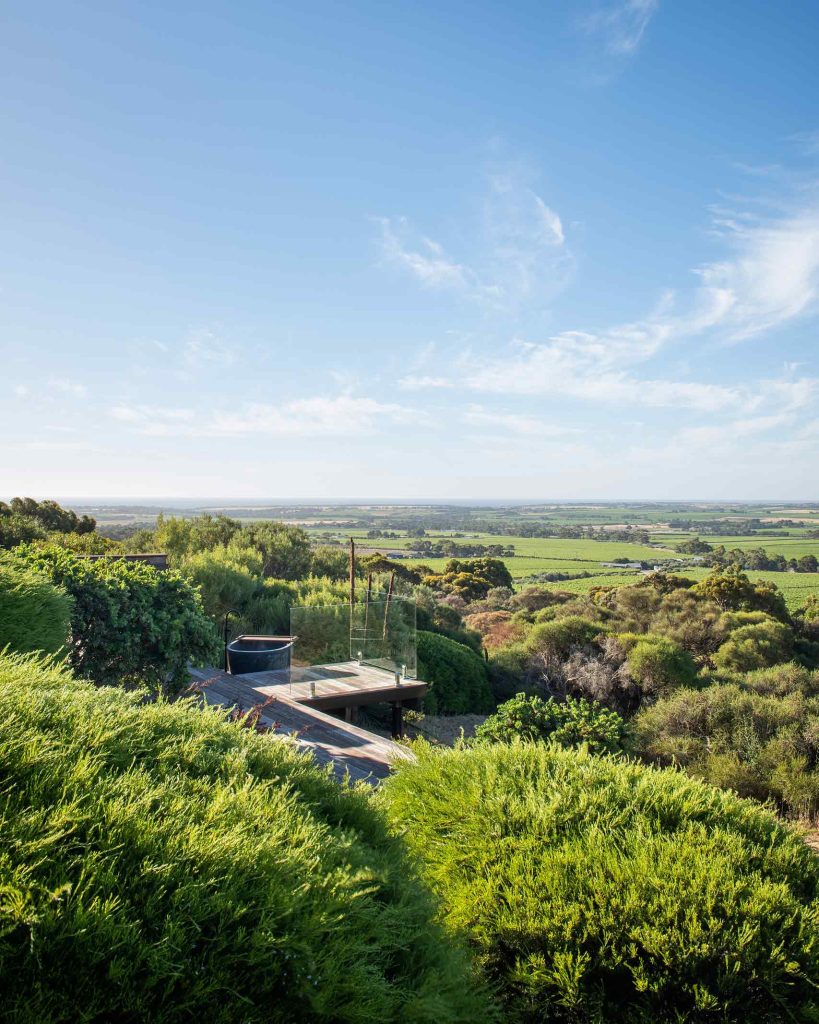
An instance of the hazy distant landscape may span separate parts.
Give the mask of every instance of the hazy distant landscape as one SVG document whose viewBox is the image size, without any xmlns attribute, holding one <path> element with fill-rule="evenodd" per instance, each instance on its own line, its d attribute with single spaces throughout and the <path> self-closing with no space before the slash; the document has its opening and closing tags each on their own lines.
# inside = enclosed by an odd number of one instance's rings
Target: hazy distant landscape
<svg viewBox="0 0 819 1024">
<path fill-rule="evenodd" d="M 121 540 L 140 527 L 153 527 L 158 514 L 187 517 L 208 513 L 226 515 L 243 522 L 278 520 L 304 527 L 314 544 L 344 545 L 353 537 L 361 553 L 397 553 L 409 563 L 441 569 L 453 552 L 478 547 L 510 551 L 502 556 L 517 586 L 543 581 L 561 589 L 581 593 L 593 587 L 632 583 L 643 570 L 602 565 L 619 559 L 644 563 L 644 567 L 684 568 L 688 576 L 696 580 L 707 574 L 702 558 L 677 551 L 680 544 L 699 536 L 713 548 L 749 552 L 745 567 L 753 579 L 774 581 L 794 610 L 819 589 L 819 573 L 802 568 L 799 561 L 809 555 L 819 559 L 819 503 L 659 503 L 575 502 L 501 505 L 481 504 L 326 504 L 196 503 L 170 501 L 161 504 L 77 503 L 74 510 L 95 516 L 101 534 Z M 753 555 L 761 549 L 769 556 L 781 555 L 787 563 L 777 572 L 755 567 L 760 560 Z M 448 545 L 448 553 L 433 554 L 441 544 Z"/>
</svg>

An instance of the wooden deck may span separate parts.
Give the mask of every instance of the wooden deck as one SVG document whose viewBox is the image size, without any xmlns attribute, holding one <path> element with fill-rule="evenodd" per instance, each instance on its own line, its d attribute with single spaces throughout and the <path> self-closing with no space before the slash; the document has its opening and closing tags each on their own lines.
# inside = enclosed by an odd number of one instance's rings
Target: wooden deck
<svg viewBox="0 0 819 1024">
<path fill-rule="evenodd" d="M 214 669 L 191 669 L 192 682 L 207 702 L 246 711 L 260 707 L 260 721 L 275 733 L 292 736 L 300 746 L 311 752 L 319 764 L 332 764 L 336 776 L 375 783 L 387 776 L 395 759 L 412 755 L 401 745 L 327 714 L 328 710 L 357 707 L 375 702 L 414 703 L 424 696 L 427 686 L 423 682 L 407 681 L 397 685 L 393 673 L 354 662 L 233 676 Z"/>
</svg>

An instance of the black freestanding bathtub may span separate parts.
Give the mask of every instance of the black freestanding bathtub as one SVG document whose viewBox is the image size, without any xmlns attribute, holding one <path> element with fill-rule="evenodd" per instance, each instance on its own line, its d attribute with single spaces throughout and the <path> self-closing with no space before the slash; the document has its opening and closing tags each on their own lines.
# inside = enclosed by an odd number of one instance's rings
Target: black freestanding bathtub
<svg viewBox="0 0 819 1024">
<path fill-rule="evenodd" d="M 255 636 L 241 635 L 229 643 L 226 648 L 228 670 L 230 674 L 238 675 L 259 672 L 286 669 L 290 668 L 292 650 L 296 637 L 268 636 Z"/>
</svg>

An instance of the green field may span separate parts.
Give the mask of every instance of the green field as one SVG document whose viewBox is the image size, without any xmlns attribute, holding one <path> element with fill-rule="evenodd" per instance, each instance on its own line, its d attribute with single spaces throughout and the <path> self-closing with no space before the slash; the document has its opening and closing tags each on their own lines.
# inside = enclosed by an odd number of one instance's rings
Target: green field
<svg viewBox="0 0 819 1024">
<path fill-rule="evenodd" d="M 813 594 L 819 595 L 819 573 L 791 573 L 759 571 L 750 570 L 746 573 L 751 580 L 772 582 L 782 592 L 789 610 L 793 612 L 804 605 L 808 597 Z M 585 593 L 597 586 L 618 586 L 636 583 L 642 578 L 640 573 L 621 572 L 608 576 L 601 575 L 589 578 L 556 582 L 544 585 L 550 589 L 567 591 L 575 593 Z M 702 568 L 685 568 L 679 574 L 689 579 L 699 580 L 705 577 L 709 570 Z"/>
<path fill-rule="evenodd" d="M 685 533 L 653 532 L 651 546 L 626 543 L 552 538 L 527 538 L 509 534 L 498 535 L 464 531 L 461 537 L 451 538 L 451 534 L 430 532 L 425 539 L 434 542 L 452 538 L 457 543 L 514 546 L 516 556 L 503 558 L 518 588 L 538 574 L 567 573 L 582 577 L 545 584 L 554 589 L 584 594 L 596 586 L 626 585 L 640 581 L 641 574 L 633 570 L 603 567 L 601 563 L 624 557 L 630 560 L 652 562 L 681 557 L 675 549 L 676 544 L 694 535 Z M 749 549 L 763 547 L 771 553 L 780 553 L 790 560 L 811 553 L 819 557 L 819 539 L 806 538 L 797 532 L 795 536 L 777 537 L 723 535 L 706 538 L 714 546 L 722 544 L 727 548 Z M 819 574 L 758 571 L 748 571 L 750 579 L 771 581 L 781 590 L 791 611 L 801 607 L 810 594 L 819 594 Z M 355 537 L 360 552 L 365 555 L 370 549 L 385 552 L 412 550 L 419 541 L 404 536 L 394 539 L 368 539 L 364 530 L 352 530 L 346 535 Z M 441 571 L 449 559 L 425 557 L 408 561 L 411 566 L 420 562 L 436 571 Z M 681 565 L 679 573 L 689 578 L 700 579 L 709 573 L 707 568 Z M 336 527 L 315 531 L 341 541 L 342 535 Z"/>
<path fill-rule="evenodd" d="M 719 523 L 720 535 L 701 535 L 709 544 L 742 549 L 760 548 L 796 560 L 809 553 L 819 557 L 819 538 L 806 538 L 806 530 L 819 528 L 819 505 L 687 503 L 587 503 L 537 503 L 525 506 L 398 505 L 378 504 L 347 505 L 209 506 L 209 513 L 223 512 L 245 521 L 280 519 L 306 528 L 314 544 L 346 545 L 351 535 L 356 541 L 359 554 L 414 551 L 419 539 L 407 535 L 408 528 L 424 527 L 427 541 L 452 540 L 455 544 L 514 547 L 514 555 L 504 558 L 518 588 L 537 576 L 562 573 L 582 577 L 549 584 L 560 589 L 583 592 L 596 585 L 626 584 L 640 578 L 633 570 L 606 567 L 601 563 L 624 559 L 652 564 L 681 558 L 680 574 L 700 579 L 708 570 L 698 564 L 689 568 L 675 546 L 696 535 L 697 524 Z M 649 531 L 651 545 L 604 540 L 521 537 L 515 530 L 523 524 L 621 529 L 627 525 Z M 749 571 L 750 578 L 770 580 L 780 588 L 791 608 L 799 607 L 810 594 L 819 593 L 819 574 L 767 572 Z M 96 515 L 103 521 L 152 520 L 159 510 L 156 506 L 91 506 L 75 510 Z M 441 572 L 449 558 L 420 555 L 405 562 L 409 565 L 421 563 Z M 756 535 L 731 535 L 731 522 L 746 526 L 749 520 L 758 520 Z M 205 512 L 205 508 L 169 508 L 165 512 L 184 516 Z M 368 529 L 396 532 L 396 538 L 367 538 Z M 676 520 L 690 523 L 692 532 L 667 527 Z M 780 524 L 778 518 L 804 523 L 804 527 Z M 503 529 L 504 533 L 485 533 L 487 527 Z"/>
<path fill-rule="evenodd" d="M 457 543 L 514 546 L 516 556 L 503 558 L 518 587 L 525 585 L 531 577 L 548 573 L 591 574 L 587 577 L 558 581 L 547 585 L 555 589 L 583 593 L 595 586 L 625 585 L 641 579 L 639 571 L 603 567 L 601 563 L 624 557 L 630 560 L 652 562 L 681 557 L 675 550 L 675 545 L 694 534 L 653 532 L 651 546 L 617 542 L 550 538 L 525 538 L 510 533 L 501 535 L 464 531 L 462 536 L 453 539 L 449 533 L 430 532 L 425 539 L 434 542 L 451 538 Z M 761 547 L 772 553 L 780 553 L 790 559 L 812 553 L 819 557 L 819 539 L 809 539 L 798 535 L 784 537 L 742 537 L 726 535 L 706 538 L 713 545 L 723 544 L 727 548 L 747 549 Z M 752 571 L 748 572 L 749 578 L 772 581 L 783 593 L 789 608 L 794 610 L 802 605 L 810 594 L 819 594 L 819 574 Z M 368 539 L 364 530 L 352 530 L 344 536 L 335 526 L 310 532 L 339 541 L 344 537 L 354 536 L 361 555 L 375 549 L 383 552 L 412 550 L 419 541 L 403 536 L 393 539 Z M 421 563 L 440 573 L 449 558 L 422 557 L 408 561 L 409 565 Z M 708 568 L 681 566 L 679 572 L 689 578 L 700 579 L 707 575 Z"/>
</svg>

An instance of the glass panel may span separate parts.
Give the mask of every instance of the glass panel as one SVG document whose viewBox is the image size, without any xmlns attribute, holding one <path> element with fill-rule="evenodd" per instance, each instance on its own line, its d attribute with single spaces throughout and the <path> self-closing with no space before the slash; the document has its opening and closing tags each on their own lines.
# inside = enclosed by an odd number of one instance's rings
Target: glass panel
<svg viewBox="0 0 819 1024">
<path fill-rule="evenodd" d="M 334 664 L 350 660 L 400 673 L 407 679 L 415 678 L 417 669 L 416 636 L 416 605 L 413 599 L 379 596 L 378 599 L 350 604 L 326 606 L 293 606 L 290 615 L 290 633 L 299 637 L 294 648 L 293 665 L 300 666 Z"/>
</svg>

